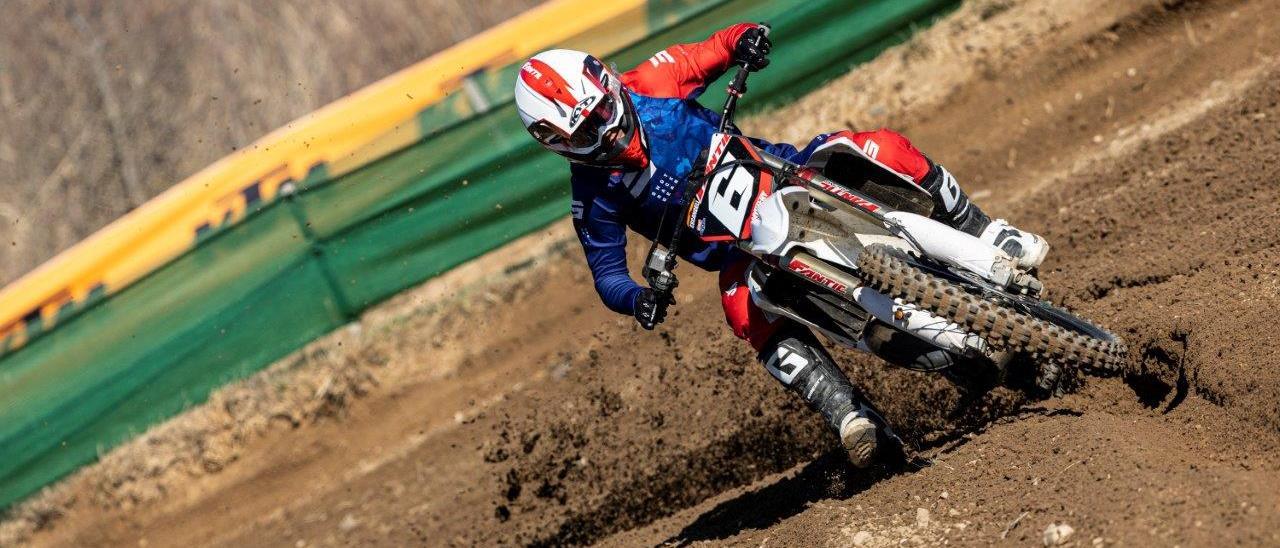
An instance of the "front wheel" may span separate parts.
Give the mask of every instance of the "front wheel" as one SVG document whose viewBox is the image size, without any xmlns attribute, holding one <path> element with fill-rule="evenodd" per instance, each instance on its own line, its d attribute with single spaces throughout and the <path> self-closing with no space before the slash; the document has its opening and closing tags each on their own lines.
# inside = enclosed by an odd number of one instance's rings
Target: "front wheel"
<svg viewBox="0 0 1280 548">
<path fill-rule="evenodd" d="M 925 266 L 902 250 L 879 244 L 866 247 L 857 259 L 858 275 L 870 287 L 890 296 L 918 306 L 955 323 L 995 345 L 1017 352 L 1036 354 L 1054 361 L 1100 372 L 1117 372 L 1124 362 L 1127 352 L 1125 343 L 1112 333 L 1047 302 L 1002 292 L 996 293 L 955 276 L 944 276 L 942 271 Z"/>
</svg>

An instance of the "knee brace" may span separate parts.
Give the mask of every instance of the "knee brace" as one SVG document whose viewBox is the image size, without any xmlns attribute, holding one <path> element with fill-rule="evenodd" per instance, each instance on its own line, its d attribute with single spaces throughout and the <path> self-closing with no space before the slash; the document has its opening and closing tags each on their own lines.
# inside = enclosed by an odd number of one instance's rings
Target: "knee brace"
<svg viewBox="0 0 1280 548">
<path fill-rule="evenodd" d="M 970 201 L 953 176 L 942 166 L 929 161 L 929 172 L 920 182 L 920 186 L 931 193 L 935 206 L 932 218 L 974 236 L 979 236 L 990 222 L 989 217 Z"/>
</svg>

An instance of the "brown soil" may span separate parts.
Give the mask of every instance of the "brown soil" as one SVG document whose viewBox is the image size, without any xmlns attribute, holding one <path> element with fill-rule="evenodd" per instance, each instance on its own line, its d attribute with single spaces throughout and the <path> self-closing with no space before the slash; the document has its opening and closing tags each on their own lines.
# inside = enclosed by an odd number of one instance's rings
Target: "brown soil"
<svg viewBox="0 0 1280 548">
<path fill-rule="evenodd" d="M 272 429 L 239 445 L 235 461 L 185 482 L 166 482 L 164 495 L 131 506 L 98 502 L 102 486 L 86 486 L 28 539 L 36 544 L 284 545 L 333 544 L 650 544 L 710 541 L 746 545 L 1038 544 L 1047 526 L 1062 522 L 1075 529 L 1068 543 L 1157 545 L 1268 544 L 1280 543 L 1280 360 L 1267 327 L 1280 297 L 1280 61 L 1280 2 L 1273 0 L 1182 2 L 975 2 L 912 42 L 792 106 L 749 124 L 759 134 L 795 137 L 841 125 L 891 123 L 954 172 L 988 210 L 1047 236 L 1055 247 L 1042 273 L 1055 298 L 1123 335 L 1132 350 L 1122 378 L 1089 380 L 1076 394 L 1040 401 L 1010 388 L 967 397 L 939 378 L 890 368 L 851 352 L 836 352 L 843 366 L 908 441 L 914 460 L 859 473 L 846 468 L 818 419 L 778 386 L 723 326 L 710 275 L 686 271 L 674 318 L 653 334 L 599 306 L 576 250 L 554 252 L 466 313 L 426 312 L 450 321 L 407 321 L 377 333 L 397 340 L 360 390 L 335 414 Z M 915 70 L 933 77 L 891 116 L 839 110 L 851 86 L 915 86 Z M 939 73 L 941 57 L 957 67 Z M 415 368 L 445 373 L 414 376 Z"/>
</svg>

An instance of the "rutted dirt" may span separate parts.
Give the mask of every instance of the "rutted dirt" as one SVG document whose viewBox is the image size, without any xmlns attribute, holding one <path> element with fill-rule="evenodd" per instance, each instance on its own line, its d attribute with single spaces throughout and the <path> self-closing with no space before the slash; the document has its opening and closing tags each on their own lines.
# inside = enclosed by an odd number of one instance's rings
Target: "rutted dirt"
<svg viewBox="0 0 1280 548">
<path fill-rule="evenodd" d="M 840 125 L 892 125 L 952 171 L 987 210 L 1047 236 L 1055 247 L 1041 273 L 1055 298 L 1124 335 L 1133 351 L 1122 379 L 1089 379 L 1077 394 L 1037 402 L 1009 388 L 967 397 L 940 378 L 893 369 L 851 352 L 836 352 L 843 366 L 909 442 L 916 461 L 858 473 L 846 469 L 817 418 L 777 385 L 723 326 L 711 276 L 686 270 L 675 316 L 655 335 L 599 307 L 576 249 L 553 254 L 468 317 L 448 341 L 391 351 L 393 368 L 457 363 L 448 374 L 411 383 L 372 367 L 373 385 L 333 419 L 275 430 L 245 445 L 221 473 L 170 486 L 166 497 L 127 510 L 80 502 L 30 538 L 38 544 L 434 544 L 647 544 L 713 541 L 747 545 L 1039 544 L 1046 526 L 1066 522 L 1076 545 L 1280 543 L 1280 357 L 1267 328 L 1280 300 L 1280 146 L 1280 1 L 1189 2 L 977 2 L 905 46 L 791 106 L 747 124 L 754 133 L 795 139 Z M 911 89 L 911 103 L 876 109 L 875 93 L 847 102 L 850 87 L 898 86 Z M 440 323 L 412 322 L 380 333 L 409 341 L 430 336 Z M 956 65 L 950 73 L 936 72 L 942 58 Z"/>
</svg>

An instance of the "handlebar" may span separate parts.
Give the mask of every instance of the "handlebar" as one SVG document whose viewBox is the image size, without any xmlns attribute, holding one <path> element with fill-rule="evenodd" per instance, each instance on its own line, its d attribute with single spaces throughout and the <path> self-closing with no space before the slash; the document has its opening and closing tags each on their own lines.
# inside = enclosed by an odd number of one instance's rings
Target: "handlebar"
<svg viewBox="0 0 1280 548">
<path fill-rule="evenodd" d="M 643 276 L 658 296 L 656 317 L 664 316 L 678 281 L 673 271 L 677 264 L 678 248 L 684 226 L 683 214 L 673 227 L 671 239 L 667 242 L 665 251 L 657 246 L 665 216 L 665 212 L 659 226 L 659 234 L 650 247 L 648 258 L 643 269 Z M 727 89 L 728 95 L 722 111 L 718 132 L 725 133 L 732 127 L 732 120 L 736 110 L 737 100 L 747 92 L 746 81 L 750 73 L 745 63 L 741 63 Z M 695 165 L 695 172 L 690 174 L 690 179 L 681 197 L 687 209 L 689 203 L 688 196 L 697 177 Z M 768 36 L 770 28 L 765 22 L 759 24 L 765 31 L 755 40 L 758 47 L 762 39 Z"/>
<path fill-rule="evenodd" d="M 734 76 L 727 88 L 728 95 L 722 111 L 718 132 L 725 133 L 732 125 L 732 119 L 735 113 L 738 99 L 747 92 L 746 81 L 750 73 L 745 63 L 740 63 Z M 754 45 L 759 46 L 761 41 L 768 36 L 771 27 L 766 23 L 761 22 L 760 27 L 764 29 L 763 33 L 757 36 Z"/>
</svg>

